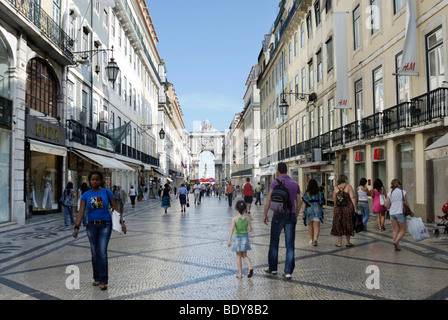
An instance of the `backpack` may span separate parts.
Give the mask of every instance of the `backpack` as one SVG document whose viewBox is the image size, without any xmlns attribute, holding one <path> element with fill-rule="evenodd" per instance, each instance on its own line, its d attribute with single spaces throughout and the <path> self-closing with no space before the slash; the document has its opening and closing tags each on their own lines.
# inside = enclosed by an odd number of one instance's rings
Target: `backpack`
<svg viewBox="0 0 448 320">
<path fill-rule="evenodd" d="M 285 187 L 283 182 L 282 182 L 278 179 L 276 179 L 276 180 L 278 184 L 273 189 L 271 193 L 270 204 L 270 209 L 277 213 L 284 214 L 288 213 L 288 210 L 291 211 L 292 207 L 290 200 L 289 194 L 289 190 Z"/>
<path fill-rule="evenodd" d="M 339 206 L 346 206 L 347 204 L 344 194 L 344 190 L 346 186 L 343 186 L 345 187 L 341 190 L 342 189 L 338 188 L 339 190 L 336 195 L 336 205 Z"/>
</svg>

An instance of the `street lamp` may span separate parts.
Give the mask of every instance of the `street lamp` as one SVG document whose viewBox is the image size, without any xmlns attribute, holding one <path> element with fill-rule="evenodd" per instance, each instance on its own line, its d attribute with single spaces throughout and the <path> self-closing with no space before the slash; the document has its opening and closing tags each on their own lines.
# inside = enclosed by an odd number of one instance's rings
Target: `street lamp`
<svg viewBox="0 0 448 320">
<path fill-rule="evenodd" d="M 108 79 L 110 81 L 114 84 L 116 80 L 119 72 L 120 70 L 116 62 L 115 62 L 113 57 L 112 56 L 106 68 L 105 67 Z"/>
<path fill-rule="evenodd" d="M 112 55 L 108 64 L 105 68 L 108 80 L 112 82 L 114 84 L 118 76 L 120 69 L 117 64 L 114 60 L 113 55 L 114 48 L 112 45 L 111 49 L 101 49 L 82 51 L 74 52 L 72 53 L 77 54 L 79 55 L 81 59 L 76 61 L 75 66 L 79 64 L 79 63 L 82 64 L 91 59 L 97 54 L 100 52 L 104 52 L 111 51 Z"/>
<path fill-rule="evenodd" d="M 150 129 L 154 126 L 163 126 L 163 124 L 150 124 L 146 125 L 142 125 L 143 127 L 147 129 Z M 162 127 L 161 130 L 159 132 L 159 137 L 162 141 L 164 139 L 166 134 L 165 133 L 165 132 Z"/>
<path fill-rule="evenodd" d="M 317 96 L 314 92 L 309 94 L 301 93 L 295 93 L 291 92 L 287 93 L 288 92 L 284 92 L 280 95 L 282 95 L 281 102 L 279 106 L 280 111 L 282 116 L 286 116 L 288 113 L 289 104 L 286 102 L 285 95 L 289 94 L 290 95 L 294 95 L 300 100 L 304 100 L 308 102 L 313 102 L 317 100 Z"/>
</svg>

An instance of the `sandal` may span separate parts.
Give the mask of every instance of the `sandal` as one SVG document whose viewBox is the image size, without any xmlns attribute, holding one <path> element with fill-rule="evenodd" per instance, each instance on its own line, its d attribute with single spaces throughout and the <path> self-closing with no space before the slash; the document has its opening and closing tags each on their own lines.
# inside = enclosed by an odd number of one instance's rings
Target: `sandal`
<svg viewBox="0 0 448 320">
<path fill-rule="evenodd" d="M 247 277 L 250 278 L 253 276 L 253 269 L 250 269 L 248 274 Z"/>
<path fill-rule="evenodd" d="M 101 284 L 99 285 L 101 290 L 107 290 L 107 286 L 108 288 L 107 284 Z"/>
<path fill-rule="evenodd" d="M 340 248 L 342 246 L 340 244 L 336 244 L 335 246 Z"/>
<path fill-rule="evenodd" d="M 347 246 L 345 247 L 352 247 L 355 245 L 351 243 L 349 243 L 345 245 Z"/>
<path fill-rule="evenodd" d="M 92 286 L 98 286 L 101 284 L 97 281 L 93 281 L 95 282 L 92 282 Z"/>
</svg>

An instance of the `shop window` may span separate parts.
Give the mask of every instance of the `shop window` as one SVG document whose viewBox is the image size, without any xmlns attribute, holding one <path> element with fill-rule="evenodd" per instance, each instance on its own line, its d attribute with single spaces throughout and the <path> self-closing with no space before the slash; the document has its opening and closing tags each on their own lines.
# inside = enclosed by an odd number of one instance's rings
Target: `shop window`
<svg viewBox="0 0 448 320">
<path fill-rule="evenodd" d="M 415 183 L 414 178 L 415 174 L 414 172 L 414 168 L 413 147 L 411 143 L 403 143 L 398 146 L 398 153 L 399 157 L 398 161 L 399 169 L 398 167 L 399 179 L 401 180 L 403 188 L 407 193 L 407 200 L 413 210 L 414 208 L 414 197 Z"/>
<path fill-rule="evenodd" d="M 58 117 L 57 110 L 57 80 L 51 67 L 45 61 L 38 59 L 32 59 L 28 62 L 27 71 L 27 77 L 26 100 L 27 106 L 54 118 Z"/>
<path fill-rule="evenodd" d="M 9 61 L 9 52 L 8 47 L 5 41 L 1 35 L 0 37 L 0 96 L 7 98 L 10 98 L 10 91 L 9 70 L 10 66 Z"/>
</svg>

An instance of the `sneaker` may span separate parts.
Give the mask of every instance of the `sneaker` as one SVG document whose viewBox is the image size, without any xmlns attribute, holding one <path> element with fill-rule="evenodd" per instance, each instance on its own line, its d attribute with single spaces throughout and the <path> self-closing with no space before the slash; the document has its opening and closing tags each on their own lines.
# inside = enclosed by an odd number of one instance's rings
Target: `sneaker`
<svg viewBox="0 0 448 320">
<path fill-rule="evenodd" d="M 291 280 L 291 274 L 282 274 L 283 278 L 288 279 L 286 280 Z"/>
<path fill-rule="evenodd" d="M 277 275 L 277 271 L 272 271 L 268 268 L 264 269 L 264 272 L 271 275 Z"/>
</svg>

